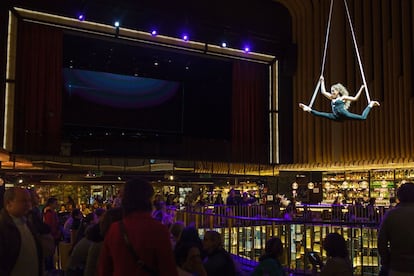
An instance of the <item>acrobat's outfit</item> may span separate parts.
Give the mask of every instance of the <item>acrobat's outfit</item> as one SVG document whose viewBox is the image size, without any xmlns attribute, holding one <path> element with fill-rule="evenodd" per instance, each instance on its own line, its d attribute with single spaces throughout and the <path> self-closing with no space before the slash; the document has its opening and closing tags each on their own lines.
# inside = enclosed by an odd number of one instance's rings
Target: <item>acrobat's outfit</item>
<svg viewBox="0 0 414 276">
<path fill-rule="evenodd" d="M 327 118 L 331 120 L 337 121 L 352 120 L 365 120 L 370 112 L 372 107 L 369 105 L 366 107 L 361 115 L 352 113 L 348 111 L 345 107 L 345 102 L 340 99 L 336 99 L 331 101 L 332 113 L 322 112 L 314 110 L 311 110 L 311 114 L 322 117 Z"/>
</svg>

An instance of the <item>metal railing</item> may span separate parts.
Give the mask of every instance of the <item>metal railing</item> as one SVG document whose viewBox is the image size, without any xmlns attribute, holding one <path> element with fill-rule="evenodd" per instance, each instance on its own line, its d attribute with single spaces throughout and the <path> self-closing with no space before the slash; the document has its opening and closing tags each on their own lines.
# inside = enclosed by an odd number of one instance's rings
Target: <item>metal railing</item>
<svg viewBox="0 0 414 276">
<path fill-rule="evenodd" d="M 345 238 L 354 268 L 354 275 L 378 275 L 379 269 L 379 259 L 377 247 L 377 232 L 378 222 L 383 214 L 379 210 L 376 216 L 372 219 L 362 217 L 358 220 L 348 221 L 345 216 L 339 220 L 332 220 L 332 214 L 327 215 L 325 211 L 325 217 L 317 215 L 319 213 L 323 214 L 323 210 L 315 210 L 309 206 L 298 207 L 298 215 L 291 220 L 287 220 L 279 217 L 273 218 L 268 216 L 273 210 L 262 205 L 236 207 L 232 206 L 189 207 L 175 210 L 175 218 L 182 221 L 187 225 L 193 224 L 198 230 L 202 238 L 206 230 L 215 230 L 221 233 L 224 240 L 225 249 L 229 252 L 240 257 L 241 265 L 254 267 L 263 252 L 266 241 L 274 236 L 280 237 L 284 245 L 284 251 L 282 263 L 290 272 L 312 275 L 312 266 L 308 258 L 309 252 L 316 252 L 326 261 L 326 253 L 322 248 L 323 239 L 329 232 L 338 232 Z M 346 215 L 347 211 L 342 213 Z"/>
</svg>

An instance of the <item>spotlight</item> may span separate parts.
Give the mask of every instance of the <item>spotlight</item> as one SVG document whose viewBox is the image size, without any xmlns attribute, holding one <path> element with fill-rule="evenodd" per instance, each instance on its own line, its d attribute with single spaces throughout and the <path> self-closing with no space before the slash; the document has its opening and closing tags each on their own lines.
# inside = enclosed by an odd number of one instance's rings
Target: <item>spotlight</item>
<svg viewBox="0 0 414 276">
<path fill-rule="evenodd" d="M 246 53 L 250 52 L 250 47 L 249 46 L 245 46 L 244 49 L 245 54 Z"/>
<path fill-rule="evenodd" d="M 115 21 L 114 24 L 114 26 L 118 28 L 120 26 L 120 22 L 119 21 Z"/>
<path fill-rule="evenodd" d="M 227 47 L 227 43 L 226 42 L 222 42 L 221 45 L 221 47 L 226 48 Z"/>
<path fill-rule="evenodd" d="M 152 30 L 151 33 L 152 36 L 156 36 L 157 35 L 157 31 L 156 30 Z"/>
<path fill-rule="evenodd" d="M 85 18 L 84 14 L 79 14 L 78 17 L 79 22 L 80 21 L 84 21 L 85 19 Z"/>
<path fill-rule="evenodd" d="M 189 40 L 189 36 L 186 34 L 185 33 L 182 37 L 182 38 L 184 41 L 188 41 Z"/>
</svg>

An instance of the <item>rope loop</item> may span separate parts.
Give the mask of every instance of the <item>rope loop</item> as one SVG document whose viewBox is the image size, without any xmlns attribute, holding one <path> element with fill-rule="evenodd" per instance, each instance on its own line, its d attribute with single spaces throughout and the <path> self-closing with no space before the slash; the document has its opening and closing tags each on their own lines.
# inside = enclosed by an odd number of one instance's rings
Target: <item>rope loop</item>
<svg viewBox="0 0 414 276">
<path fill-rule="evenodd" d="M 313 105 L 319 90 L 321 83 L 320 79 L 324 74 L 329 39 L 331 25 L 333 10 L 334 0 L 331 0 L 327 25 L 324 48 L 321 66 L 321 72 L 309 105 L 310 109 Z M 352 37 L 354 47 L 358 62 L 362 80 L 365 87 L 365 92 L 368 103 L 372 102 L 371 101 L 369 93 L 368 85 L 367 85 L 364 71 L 363 66 L 360 55 L 356 38 L 350 14 L 348 5 L 347 0 L 343 0 L 350 29 Z"/>
</svg>

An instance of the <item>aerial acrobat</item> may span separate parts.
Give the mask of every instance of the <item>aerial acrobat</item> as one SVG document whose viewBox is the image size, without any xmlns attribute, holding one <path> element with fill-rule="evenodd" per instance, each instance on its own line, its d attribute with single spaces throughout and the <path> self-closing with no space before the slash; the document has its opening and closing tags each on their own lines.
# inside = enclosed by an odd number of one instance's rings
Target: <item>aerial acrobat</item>
<svg viewBox="0 0 414 276">
<path fill-rule="evenodd" d="M 337 121 L 348 120 L 346 119 L 362 120 L 366 119 L 372 107 L 380 105 L 378 101 L 370 101 L 365 109 L 361 115 L 359 114 L 351 113 L 348 109 L 352 101 L 357 101 L 365 87 L 363 84 L 355 96 L 349 96 L 349 92 L 343 85 L 339 83 L 332 85 L 330 93 L 326 91 L 323 75 L 320 78 L 320 83 L 321 93 L 326 97 L 331 100 L 332 113 L 322 112 L 314 110 L 310 107 L 302 103 L 299 103 L 299 106 L 305 111 L 309 112 L 314 115 L 326 118 Z"/>
<path fill-rule="evenodd" d="M 314 115 L 337 121 L 350 120 L 365 120 L 373 106 L 380 106 L 379 101 L 371 101 L 364 73 L 362 62 L 359 53 L 355 35 L 352 24 L 348 6 L 346 0 L 344 0 L 348 21 L 352 35 L 353 43 L 357 58 L 363 83 L 363 84 L 355 96 L 350 96 L 348 90 L 340 83 L 332 85 L 330 93 L 326 91 L 323 74 L 325 66 L 326 57 L 333 7 L 334 0 L 331 0 L 327 29 L 326 33 L 325 44 L 322 62 L 321 74 L 313 95 L 309 105 L 299 103 L 299 107 L 303 109 L 304 111 L 309 112 Z M 313 110 L 312 107 L 318 93 L 319 87 L 321 91 L 321 94 L 331 100 L 332 113 Z M 368 103 L 362 114 L 351 113 L 348 109 L 351 103 L 358 100 L 363 90 L 365 92 Z"/>
</svg>

